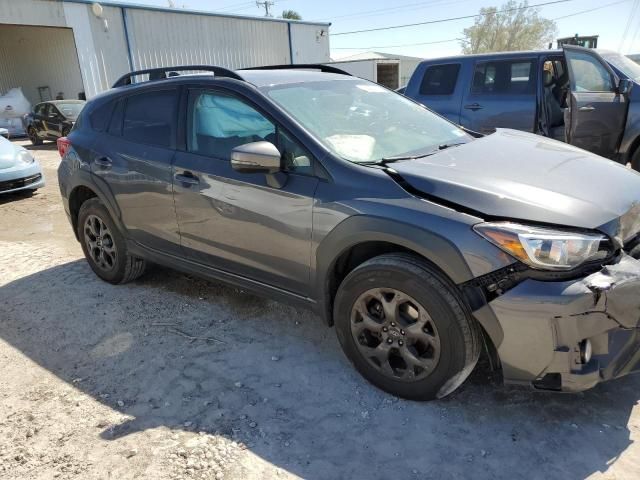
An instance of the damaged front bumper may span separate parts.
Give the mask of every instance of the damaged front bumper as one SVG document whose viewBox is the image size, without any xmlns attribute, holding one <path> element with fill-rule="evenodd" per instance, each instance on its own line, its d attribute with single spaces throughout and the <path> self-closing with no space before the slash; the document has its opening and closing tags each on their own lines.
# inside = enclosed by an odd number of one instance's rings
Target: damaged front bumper
<svg viewBox="0 0 640 480">
<path fill-rule="evenodd" d="M 575 392 L 590 388 L 602 381 L 619 377 L 640 369 L 640 261 L 624 254 L 616 264 L 606 266 L 600 271 L 578 280 L 564 281 L 543 281 L 527 279 L 494 299 L 474 313 L 493 339 L 502 365 L 505 382 L 533 385 L 537 388 Z M 585 345 L 589 345 L 593 355 L 585 355 Z"/>
</svg>

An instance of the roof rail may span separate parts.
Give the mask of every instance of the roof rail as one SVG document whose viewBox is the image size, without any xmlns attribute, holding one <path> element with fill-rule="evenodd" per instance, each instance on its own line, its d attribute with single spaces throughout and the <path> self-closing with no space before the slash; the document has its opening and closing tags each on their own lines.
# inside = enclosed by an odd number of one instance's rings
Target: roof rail
<svg viewBox="0 0 640 480">
<path fill-rule="evenodd" d="M 351 74 L 345 71 L 335 67 L 321 64 L 286 64 L 284 65 L 278 65 L 264 66 L 244 68 L 239 70 L 274 70 L 301 69 L 310 69 L 319 70 L 324 73 L 332 73 L 350 76 L 352 76 Z"/>
<path fill-rule="evenodd" d="M 182 65 L 184 66 L 164 67 L 133 71 L 122 76 L 113 84 L 112 88 L 122 87 L 133 83 L 133 77 L 138 75 L 149 74 L 149 81 L 156 80 L 165 79 L 172 76 L 171 73 L 181 71 L 202 71 L 213 72 L 218 77 L 225 77 L 245 81 L 242 77 L 233 71 L 222 67 L 206 65 Z"/>
</svg>

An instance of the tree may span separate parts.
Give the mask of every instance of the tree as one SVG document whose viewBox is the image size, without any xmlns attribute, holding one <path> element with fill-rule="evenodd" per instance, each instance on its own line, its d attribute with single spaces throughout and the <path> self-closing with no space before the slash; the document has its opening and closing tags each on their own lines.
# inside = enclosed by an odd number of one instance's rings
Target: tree
<svg viewBox="0 0 640 480">
<path fill-rule="evenodd" d="M 499 8 L 493 7 L 482 8 L 472 27 L 464 29 L 463 33 L 465 38 L 461 41 L 464 54 L 506 51 L 512 51 L 545 48 L 555 37 L 557 33 L 557 28 L 554 21 L 539 16 L 538 9 L 529 7 L 526 0 L 519 4 L 511 0 Z"/>
<path fill-rule="evenodd" d="M 302 20 L 302 18 L 300 14 L 294 10 L 284 10 L 282 14 L 282 18 L 285 19 L 298 20 Z"/>
</svg>

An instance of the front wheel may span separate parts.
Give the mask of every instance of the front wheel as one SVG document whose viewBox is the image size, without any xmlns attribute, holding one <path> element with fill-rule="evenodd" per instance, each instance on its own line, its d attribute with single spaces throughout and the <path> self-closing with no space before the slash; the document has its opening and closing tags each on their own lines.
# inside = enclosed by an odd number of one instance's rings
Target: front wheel
<svg viewBox="0 0 640 480">
<path fill-rule="evenodd" d="M 334 319 L 339 340 L 346 355 L 364 377 L 379 388 L 400 397 L 417 400 L 427 400 L 444 397 L 461 385 L 474 368 L 480 353 L 480 330 L 468 312 L 454 286 L 426 262 L 416 256 L 405 254 L 386 254 L 374 258 L 357 267 L 342 282 L 334 302 Z"/>
<path fill-rule="evenodd" d="M 87 261 L 94 272 L 101 278 L 109 283 L 118 284 L 129 282 L 141 276 L 144 272 L 146 264 L 144 260 L 133 256 L 128 253 L 126 242 L 104 205 L 96 198 L 92 198 L 83 203 L 79 211 L 77 229 L 81 245 Z"/>
</svg>

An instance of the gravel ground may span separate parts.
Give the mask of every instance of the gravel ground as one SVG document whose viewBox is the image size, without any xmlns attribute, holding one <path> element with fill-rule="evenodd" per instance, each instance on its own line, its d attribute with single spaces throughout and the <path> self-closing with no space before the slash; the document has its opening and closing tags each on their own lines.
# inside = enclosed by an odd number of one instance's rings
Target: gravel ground
<svg viewBox="0 0 640 480">
<path fill-rule="evenodd" d="M 357 375 L 341 352 L 334 333 L 311 313 L 157 266 L 135 283 L 116 287 L 100 281 L 89 269 L 68 224 L 59 199 L 56 170 L 59 159 L 53 143 L 32 150 L 46 170 L 47 186 L 32 197 L 0 196 L 0 479 L 191 479 L 255 479 L 288 478 L 333 479 L 581 478 L 640 479 L 640 377 L 627 377 L 579 395 L 544 394 L 505 387 L 481 364 L 462 389 L 443 401 L 419 403 L 400 400 L 376 390 Z"/>
</svg>

